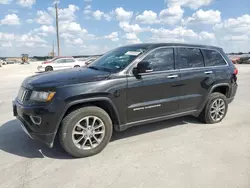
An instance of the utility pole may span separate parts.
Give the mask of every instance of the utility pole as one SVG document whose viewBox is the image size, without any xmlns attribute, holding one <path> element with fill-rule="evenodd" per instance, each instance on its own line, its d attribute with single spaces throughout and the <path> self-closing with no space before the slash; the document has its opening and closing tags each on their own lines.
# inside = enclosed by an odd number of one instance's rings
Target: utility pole
<svg viewBox="0 0 250 188">
<path fill-rule="evenodd" d="M 58 56 L 60 56 L 60 46 L 59 33 L 58 18 L 58 11 L 57 2 L 55 3 L 56 17 L 56 24 L 57 38 L 57 44 L 58 52 Z"/>
<path fill-rule="evenodd" d="M 54 46 L 54 42 L 53 40 L 53 46 L 52 53 L 53 59 L 55 55 Z"/>
</svg>

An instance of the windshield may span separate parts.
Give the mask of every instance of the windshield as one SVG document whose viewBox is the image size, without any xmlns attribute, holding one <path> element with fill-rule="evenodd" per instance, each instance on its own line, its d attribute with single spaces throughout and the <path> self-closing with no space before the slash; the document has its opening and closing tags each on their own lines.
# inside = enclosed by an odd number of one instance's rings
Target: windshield
<svg viewBox="0 0 250 188">
<path fill-rule="evenodd" d="M 136 58 L 146 50 L 146 48 L 138 47 L 120 47 L 116 49 L 111 51 L 99 58 L 90 65 L 89 68 L 93 68 L 97 69 L 102 70 L 113 72 L 117 72 L 122 70 L 126 67 Z"/>
</svg>

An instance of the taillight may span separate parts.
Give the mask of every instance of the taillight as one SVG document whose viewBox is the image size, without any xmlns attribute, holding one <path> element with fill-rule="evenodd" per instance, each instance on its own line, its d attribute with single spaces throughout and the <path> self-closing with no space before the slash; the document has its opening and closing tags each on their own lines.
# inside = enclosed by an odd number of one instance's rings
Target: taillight
<svg viewBox="0 0 250 188">
<path fill-rule="evenodd" d="M 235 83 L 237 82 L 237 78 L 238 70 L 235 66 L 234 71 L 232 77 L 232 82 Z"/>
<path fill-rule="evenodd" d="M 238 73 L 238 69 L 236 67 L 234 70 L 234 75 L 237 75 Z"/>
</svg>

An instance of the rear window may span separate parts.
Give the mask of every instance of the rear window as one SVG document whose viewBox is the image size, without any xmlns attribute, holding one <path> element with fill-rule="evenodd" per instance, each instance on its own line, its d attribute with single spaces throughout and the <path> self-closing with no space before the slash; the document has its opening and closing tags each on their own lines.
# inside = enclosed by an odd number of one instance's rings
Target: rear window
<svg viewBox="0 0 250 188">
<path fill-rule="evenodd" d="M 214 50 L 203 50 L 204 55 L 206 64 L 206 66 L 220 66 L 225 65 L 227 64 L 223 57 L 222 57 L 220 53 Z"/>
<path fill-rule="evenodd" d="M 178 66 L 180 69 L 189 68 L 204 67 L 204 60 L 200 49 L 194 48 L 179 48 L 179 55 Z"/>
</svg>

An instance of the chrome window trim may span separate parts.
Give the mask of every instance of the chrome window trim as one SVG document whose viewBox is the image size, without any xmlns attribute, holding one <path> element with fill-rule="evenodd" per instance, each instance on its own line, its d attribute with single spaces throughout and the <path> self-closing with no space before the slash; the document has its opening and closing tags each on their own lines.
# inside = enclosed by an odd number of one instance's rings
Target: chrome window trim
<svg viewBox="0 0 250 188">
<path fill-rule="evenodd" d="M 215 49 L 204 49 L 202 50 L 207 50 L 214 51 L 218 52 L 222 58 L 223 58 L 226 63 L 226 65 L 222 65 L 212 66 L 206 66 L 206 61 L 205 63 L 205 67 L 218 67 L 229 66 L 229 64 L 222 54 L 221 53 L 221 52 Z M 204 59 L 205 61 L 205 56 Z M 201 47 L 201 49 L 202 49 L 202 48 Z"/>
<path fill-rule="evenodd" d="M 229 63 L 227 61 L 218 49 L 211 48 L 207 47 L 183 46 L 161 46 L 159 47 L 158 47 L 151 49 L 143 54 L 139 57 L 137 58 L 128 65 L 122 72 L 128 75 L 129 76 L 133 76 L 132 70 L 135 65 L 136 65 L 150 53 L 158 49 L 167 48 L 173 48 L 174 50 L 174 56 L 176 56 L 175 51 L 175 49 L 180 48 L 194 48 L 202 50 L 208 50 L 215 51 L 219 53 L 226 63 L 226 65 L 210 66 L 206 66 L 206 64 L 205 63 L 205 67 L 190 68 L 180 69 L 174 68 L 176 69 L 171 70 L 167 70 L 167 72 L 174 71 L 180 70 L 178 71 L 187 70 L 201 69 L 212 68 L 221 67 L 225 67 L 229 66 Z M 154 71 L 156 72 L 146 73 L 141 74 L 141 75 L 150 74 L 154 74 L 158 72 L 166 72 L 164 71 Z M 175 66 L 176 64 L 176 57 L 175 59 Z M 205 56 L 204 59 L 205 61 Z"/>
<path fill-rule="evenodd" d="M 170 48 L 173 49 L 174 63 L 174 69 L 170 70 L 158 71 L 147 73 L 142 73 L 139 75 L 157 74 L 155 73 L 169 72 L 178 70 L 176 69 L 175 68 L 175 52 L 174 48 L 176 47 L 170 46 L 163 46 L 155 48 L 154 48 L 150 50 L 141 56 L 135 59 L 126 69 L 128 69 L 125 71 L 129 73 L 126 74 L 130 76 L 132 75 L 133 76 L 132 70 L 135 65 L 136 65 L 143 60 L 146 56 L 155 51 L 161 49 L 166 49 Z"/>
</svg>

